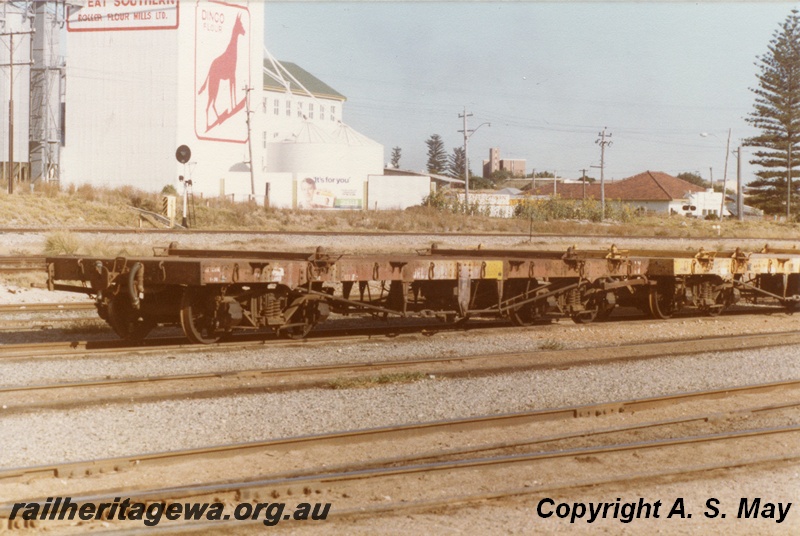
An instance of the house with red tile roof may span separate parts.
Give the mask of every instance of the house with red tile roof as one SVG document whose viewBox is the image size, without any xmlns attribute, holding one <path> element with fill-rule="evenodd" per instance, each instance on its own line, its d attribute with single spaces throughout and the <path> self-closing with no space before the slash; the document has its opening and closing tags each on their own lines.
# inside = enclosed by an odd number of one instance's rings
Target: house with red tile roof
<svg viewBox="0 0 800 536">
<path fill-rule="evenodd" d="M 665 213 L 675 213 L 700 217 L 711 215 L 718 215 L 722 201 L 722 195 L 665 173 L 654 171 L 647 171 L 619 181 L 605 183 L 605 201 L 621 201 L 652 212 Z M 573 183 L 558 183 L 554 189 L 552 184 L 536 188 L 529 195 L 546 197 L 555 194 L 564 199 L 600 199 L 600 185 L 597 181 L 591 184 Z"/>
</svg>

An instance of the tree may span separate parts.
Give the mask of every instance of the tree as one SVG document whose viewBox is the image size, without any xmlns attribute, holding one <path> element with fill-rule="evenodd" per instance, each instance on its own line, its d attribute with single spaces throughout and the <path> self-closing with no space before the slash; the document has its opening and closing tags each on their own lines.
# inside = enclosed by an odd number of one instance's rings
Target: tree
<svg viewBox="0 0 800 536">
<path fill-rule="evenodd" d="M 709 186 L 708 182 L 703 179 L 699 174 L 691 172 L 678 173 L 677 178 L 678 178 L 690 183 L 704 188 L 708 188 Z"/>
<path fill-rule="evenodd" d="M 428 148 L 427 172 L 435 174 L 443 174 L 447 169 L 448 160 L 442 139 L 438 134 L 434 134 L 425 142 Z"/>
<path fill-rule="evenodd" d="M 760 148 L 749 162 L 762 168 L 756 173 L 757 178 L 749 184 L 748 192 L 751 196 L 748 202 L 768 213 L 782 212 L 784 205 L 788 220 L 791 213 L 791 199 L 798 194 L 797 184 L 792 182 L 792 172 L 797 160 L 795 146 L 800 140 L 800 17 L 797 10 L 792 10 L 780 29 L 774 33 L 768 47 L 768 53 L 758 57 L 757 65 L 761 71 L 757 74 L 758 87 L 750 89 L 756 96 L 753 110 L 745 120 L 762 133 L 745 141 L 747 145 Z"/>
<path fill-rule="evenodd" d="M 454 178 L 463 179 L 465 175 L 466 161 L 464 147 L 455 147 L 452 154 L 448 155 L 448 175 Z"/>
<path fill-rule="evenodd" d="M 396 169 L 399 169 L 401 154 L 401 149 L 398 145 L 392 149 L 391 158 L 391 166 Z"/>
<path fill-rule="evenodd" d="M 501 183 L 513 178 L 512 173 L 509 171 L 504 169 L 502 170 L 497 170 L 491 173 L 489 178 L 493 181 L 497 183 Z"/>
</svg>

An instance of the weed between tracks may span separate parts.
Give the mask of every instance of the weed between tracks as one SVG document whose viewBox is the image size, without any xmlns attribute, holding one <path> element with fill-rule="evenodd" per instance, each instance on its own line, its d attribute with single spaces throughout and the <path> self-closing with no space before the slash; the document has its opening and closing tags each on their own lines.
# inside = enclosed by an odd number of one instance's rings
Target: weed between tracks
<svg viewBox="0 0 800 536">
<path fill-rule="evenodd" d="M 96 333 L 99 331 L 107 331 L 111 329 L 102 319 L 81 319 L 70 323 L 60 328 L 61 331 L 66 334 L 89 334 Z"/>
<path fill-rule="evenodd" d="M 354 378 L 343 378 L 332 380 L 329 384 L 330 388 L 335 390 L 344 389 L 365 389 L 388 384 L 404 384 L 413 383 L 425 379 L 426 375 L 423 373 L 395 373 L 393 374 L 386 374 L 377 376 Z"/>
<path fill-rule="evenodd" d="M 558 340 L 552 339 L 548 339 L 539 344 L 539 349 L 544 350 L 561 350 L 566 348 L 565 344 Z"/>
</svg>

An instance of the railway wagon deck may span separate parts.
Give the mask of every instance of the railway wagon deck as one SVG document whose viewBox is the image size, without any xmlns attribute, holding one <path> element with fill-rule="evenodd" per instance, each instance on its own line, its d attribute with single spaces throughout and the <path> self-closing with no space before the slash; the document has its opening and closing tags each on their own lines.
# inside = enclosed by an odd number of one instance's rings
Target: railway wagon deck
<svg viewBox="0 0 800 536">
<path fill-rule="evenodd" d="M 768 298 L 793 308 L 800 294 L 800 253 L 780 250 L 746 254 L 737 248 L 734 252 L 625 251 L 617 249 L 580 251 L 573 246 L 564 251 L 422 249 L 415 254 L 337 254 L 318 248 L 313 252 L 183 250 L 175 245 L 154 249 L 154 256 L 105 258 L 82 256 L 47 257 L 48 288 L 94 295 L 98 312 L 123 339 L 140 340 L 157 324 L 180 323 L 187 337 L 194 343 L 210 343 L 235 330 L 266 330 L 292 337 L 303 337 L 329 314 L 412 317 L 436 317 L 448 323 L 479 316 L 507 318 L 518 325 L 529 325 L 555 315 L 565 315 L 580 323 L 606 318 L 617 305 L 635 306 L 658 318 L 666 318 L 683 307 L 693 307 L 706 314 L 716 315 L 743 296 L 751 300 Z"/>
</svg>

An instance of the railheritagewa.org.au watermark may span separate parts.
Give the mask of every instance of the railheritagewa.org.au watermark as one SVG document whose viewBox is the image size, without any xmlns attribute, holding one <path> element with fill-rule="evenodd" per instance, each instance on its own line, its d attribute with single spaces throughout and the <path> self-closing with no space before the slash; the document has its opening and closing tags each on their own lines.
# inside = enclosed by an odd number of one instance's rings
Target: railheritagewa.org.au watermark
<svg viewBox="0 0 800 536">
<path fill-rule="evenodd" d="M 9 516 L 9 520 L 20 519 L 28 521 L 101 520 L 140 521 L 146 526 L 157 526 L 162 520 L 173 521 L 252 521 L 261 520 L 264 525 L 273 526 L 284 520 L 307 521 L 324 521 L 330 512 L 331 503 L 298 503 L 291 506 L 281 502 L 265 503 L 238 503 L 231 510 L 222 502 L 137 502 L 128 498 L 117 497 L 111 502 L 75 502 L 69 497 L 51 497 L 42 502 L 24 502 L 14 503 Z"/>
</svg>

